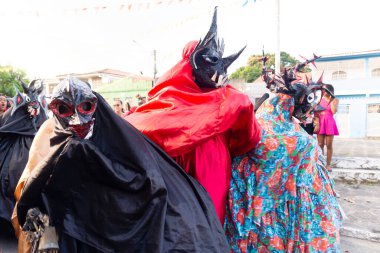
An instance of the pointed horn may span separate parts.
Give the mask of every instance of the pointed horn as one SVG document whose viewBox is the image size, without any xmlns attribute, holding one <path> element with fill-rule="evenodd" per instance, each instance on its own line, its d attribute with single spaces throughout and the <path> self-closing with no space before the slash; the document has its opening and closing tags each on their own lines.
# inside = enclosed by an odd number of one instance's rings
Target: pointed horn
<svg viewBox="0 0 380 253">
<path fill-rule="evenodd" d="M 322 84 L 323 83 L 323 79 L 324 71 L 323 71 L 317 82 L 317 84 Z"/>
<path fill-rule="evenodd" d="M 315 63 L 315 60 L 313 60 L 310 62 L 317 70 L 317 67 Z"/>
<path fill-rule="evenodd" d="M 21 83 L 22 86 L 25 93 L 29 93 L 28 92 L 29 89 L 27 84 L 22 81 L 21 77 L 18 78 Z"/>
<path fill-rule="evenodd" d="M 38 79 L 35 79 L 31 81 L 29 85 L 29 90 L 32 91 L 35 89 L 34 85 L 37 80 Z"/>
<path fill-rule="evenodd" d="M 218 39 L 219 44 L 218 47 L 218 51 L 221 56 L 222 54 L 223 56 L 224 52 L 225 45 L 223 37 L 220 42 Z"/>
<path fill-rule="evenodd" d="M 37 94 L 39 94 L 43 91 L 44 87 L 44 80 L 41 80 L 39 88 L 35 91 L 37 91 Z"/>
<path fill-rule="evenodd" d="M 310 86 L 310 82 L 308 77 L 306 76 L 308 75 L 305 75 L 306 81 L 307 86 Z"/>
<path fill-rule="evenodd" d="M 246 47 L 245 45 L 240 51 L 236 53 L 225 58 L 223 58 L 223 61 L 225 69 L 227 69 L 240 55 L 244 50 Z"/>
<path fill-rule="evenodd" d="M 217 38 L 217 6 L 215 6 L 214 11 L 212 22 L 208 32 L 204 38 L 202 42 L 202 46 L 207 45 L 211 41 L 216 38 Z M 215 41 L 216 43 L 218 42 L 216 41 Z"/>
</svg>

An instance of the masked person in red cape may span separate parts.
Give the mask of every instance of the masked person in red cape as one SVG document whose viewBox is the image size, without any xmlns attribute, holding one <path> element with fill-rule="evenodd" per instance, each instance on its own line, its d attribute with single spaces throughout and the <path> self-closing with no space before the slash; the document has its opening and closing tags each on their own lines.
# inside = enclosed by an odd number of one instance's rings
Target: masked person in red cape
<svg viewBox="0 0 380 253">
<path fill-rule="evenodd" d="M 148 102 L 137 108 L 135 112 L 124 118 L 156 143 L 181 165 L 184 170 L 200 182 L 205 188 L 211 197 L 220 220 L 223 225 L 226 206 L 226 201 L 231 175 L 231 156 L 242 154 L 255 146 L 261 137 L 261 130 L 255 118 L 253 105 L 247 96 L 227 84 L 228 80 L 226 70 L 235 59 L 240 55 L 244 48 L 237 53 L 223 59 L 224 42 L 218 39 L 216 22 L 217 16 L 216 7 L 210 29 L 203 40 L 190 42 L 185 46 L 181 60 L 161 77 L 154 88 L 148 94 Z"/>
</svg>

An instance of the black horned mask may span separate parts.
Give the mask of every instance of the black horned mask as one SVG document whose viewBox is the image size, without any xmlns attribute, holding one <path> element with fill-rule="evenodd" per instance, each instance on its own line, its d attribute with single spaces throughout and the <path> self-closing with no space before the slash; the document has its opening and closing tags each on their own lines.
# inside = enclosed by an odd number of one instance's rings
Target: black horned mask
<svg viewBox="0 0 380 253">
<path fill-rule="evenodd" d="M 193 75 L 198 86 L 204 88 L 217 88 L 225 86 L 228 82 L 227 69 L 240 55 L 245 48 L 242 48 L 239 52 L 225 58 L 223 58 L 224 48 L 224 40 L 219 40 L 217 32 L 217 7 L 215 7 L 211 26 L 208 32 L 204 38 L 200 40 L 190 57 L 190 61 L 193 71 Z"/>
<path fill-rule="evenodd" d="M 46 105 L 46 101 L 44 96 L 41 96 L 43 89 L 44 84 L 42 80 L 36 79 L 31 81 L 29 85 L 25 84 L 20 78 L 19 80 L 23 89 L 23 93 L 16 89 L 16 95 L 13 99 L 13 103 L 14 105 L 12 111 L 12 115 L 18 108 L 25 107 L 31 119 L 32 118 L 36 118 L 40 113 L 40 109 L 45 109 Z M 39 82 L 39 86 L 36 87 L 37 82 Z"/>
<path fill-rule="evenodd" d="M 49 105 L 49 109 L 51 110 L 63 129 L 70 131 L 79 138 L 89 138 L 91 134 L 88 134 L 92 131 L 94 120 L 94 115 L 97 104 L 97 99 L 91 89 L 89 84 L 73 77 L 69 77 L 58 84 L 52 95 L 52 100 Z"/>
<path fill-rule="evenodd" d="M 324 91 L 330 94 L 334 99 L 334 95 L 328 90 L 327 90 L 322 81 L 323 73 L 317 82 L 309 81 L 306 76 L 306 81 L 302 80 L 299 74 L 301 69 L 310 63 L 314 65 L 314 61 L 320 57 L 314 55 L 313 59 L 298 64 L 294 67 L 288 68 L 284 68 L 280 75 L 275 75 L 273 70 L 267 70 L 266 65 L 267 57 L 263 55 L 263 66 L 262 77 L 270 91 L 274 93 L 281 93 L 291 95 L 294 99 L 294 107 L 293 116 L 300 120 L 301 122 L 305 122 L 308 117 L 314 112 L 323 110 L 323 107 L 319 106 L 322 96 L 322 92 Z"/>
</svg>

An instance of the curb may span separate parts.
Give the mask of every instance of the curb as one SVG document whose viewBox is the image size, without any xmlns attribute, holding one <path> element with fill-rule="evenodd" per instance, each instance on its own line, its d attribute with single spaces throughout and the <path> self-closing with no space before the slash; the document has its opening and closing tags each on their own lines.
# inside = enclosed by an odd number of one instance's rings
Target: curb
<svg viewBox="0 0 380 253">
<path fill-rule="evenodd" d="M 335 181 L 358 183 L 380 184 L 380 170 L 376 170 L 356 169 L 349 169 L 337 168 L 333 168 L 332 176 Z"/>
<path fill-rule="evenodd" d="M 338 181 L 350 183 L 359 183 L 380 184 L 380 158 L 360 157 L 338 157 L 333 157 L 332 164 L 333 171 L 332 176 L 335 181 Z"/>
<path fill-rule="evenodd" d="M 333 157 L 332 162 L 332 167 L 336 168 L 347 169 L 355 170 L 360 169 L 365 170 L 376 171 L 380 171 L 380 158 L 360 157 Z"/>
<path fill-rule="evenodd" d="M 360 229 L 353 228 L 351 227 L 347 227 L 343 226 L 340 230 L 340 235 L 341 235 L 354 238 L 376 242 L 380 243 L 380 235 L 379 233 L 375 233 L 368 231 Z"/>
</svg>

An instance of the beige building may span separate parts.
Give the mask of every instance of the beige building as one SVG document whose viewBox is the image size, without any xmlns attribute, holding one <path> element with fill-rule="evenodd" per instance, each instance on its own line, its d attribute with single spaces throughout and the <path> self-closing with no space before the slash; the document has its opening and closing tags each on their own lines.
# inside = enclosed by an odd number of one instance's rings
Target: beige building
<svg viewBox="0 0 380 253">
<path fill-rule="evenodd" d="M 107 100 L 109 102 L 114 99 L 120 99 L 124 100 L 126 99 L 133 100 L 138 93 L 142 96 L 146 96 L 147 92 L 151 89 L 153 82 L 152 78 L 144 76 L 118 70 L 110 69 L 105 69 L 86 73 L 76 73 L 64 74 L 56 76 L 56 78 L 48 79 L 44 79 L 45 85 L 45 93 L 48 98 L 56 85 L 62 80 L 69 76 L 73 76 L 81 80 L 88 82 L 92 87 L 92 89 L 98 92 L 104 96 Z"/>
</svg>

